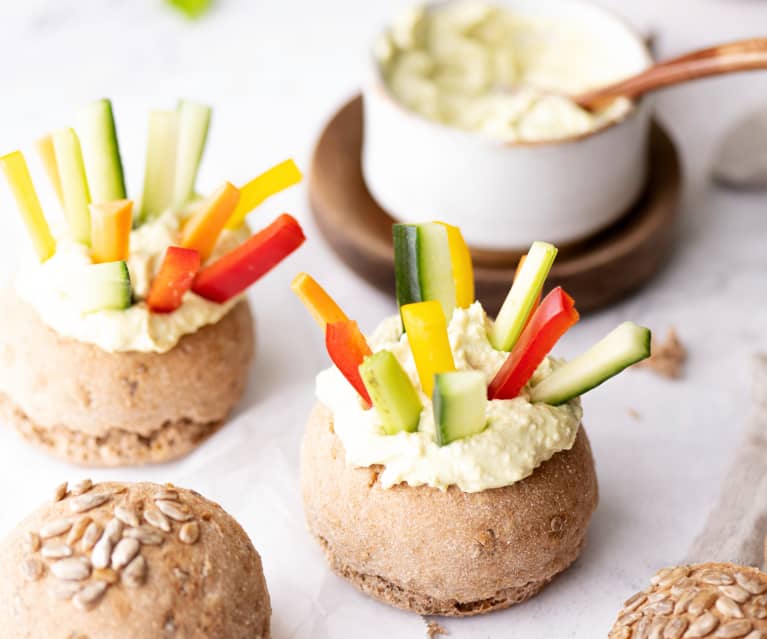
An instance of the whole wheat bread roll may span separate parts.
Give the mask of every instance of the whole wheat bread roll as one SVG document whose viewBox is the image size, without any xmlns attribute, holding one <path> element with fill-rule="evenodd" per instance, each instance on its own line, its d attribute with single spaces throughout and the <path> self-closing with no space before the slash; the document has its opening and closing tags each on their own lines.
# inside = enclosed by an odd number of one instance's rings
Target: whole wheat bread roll
<svg viewBox="0 0 767 639">
<path fill-rule="evenodd" d="M 539 467 L 531 476 L 510 486 L 468 494 L 453 486 L 445 491 L 425 486 L 414 487 L 404 484 L 384 489 L 378 481 L 378 468 L 353 468 L 346 465 L 342 442 L 334 433 L 331 413 L 319 403 L 311 414 L 303 441 L 301 456 L 301 478 L 306 517 L 310 531 L 319 541 L 333 570 L 367 594 L 392 605 L 427 615 L 467 616 L 502 609 L 530 598 L 575 560 L 583 547 L 587 527 L 598 500 L 598 489 L 591 449 L 585 431 L 581 428 L 572 450 L 559 452 Z"/>
<path fill-rule="evenodd" d="M 253 319 L 246 301 L 239 303 L 220 321 L 183 337 L 174 348 L 165 353 L 122 352 L 110 353 L 96 346 L 62 337 L 42 322 L 35 310 L 11 291 L 6 291 L 0 309 L 0 422 L 12 425 L 29 442 L 60 458 L 83 465 L 102 466 L 136 465 L 170 460 L 185 455 L 220 427 L 243 394 L 254 351 Z"/>
</svg>

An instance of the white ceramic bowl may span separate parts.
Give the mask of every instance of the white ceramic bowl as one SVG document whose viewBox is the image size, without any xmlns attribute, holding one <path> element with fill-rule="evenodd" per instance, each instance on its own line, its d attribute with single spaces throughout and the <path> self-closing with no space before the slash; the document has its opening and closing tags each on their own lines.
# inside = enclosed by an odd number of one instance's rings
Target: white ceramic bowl
<svg viewBox="0 0 767 639">
<path fill-rule="evenodd" d="M 431 121 L 399 104 L 385 85 L 378 65 L 371 55 L 372 69 L 364 90 L 364 115 L 363 174 L 368 187 L 376 201 L 397 220 L 415 222 L 438 219 L 461 227 L 467 242 L 474 247 L 493 250 L 521 250 L 537 239 L 563 244 L 579 241 L 614 223 L 638 198 L 645 184 L 651 107 L 648 99 L 641 99 L 624 118 L 587 134 L 558 140 L 527 143 L 508 143 Z M 576 20 L 608 42 L 617 59 L 625 61 L 626 75 L 641 71 L 653 62 L 641 35 L 612 14 L 584 0 L 496 0 L 516 13 L 565 20 Z"/>
</svg>

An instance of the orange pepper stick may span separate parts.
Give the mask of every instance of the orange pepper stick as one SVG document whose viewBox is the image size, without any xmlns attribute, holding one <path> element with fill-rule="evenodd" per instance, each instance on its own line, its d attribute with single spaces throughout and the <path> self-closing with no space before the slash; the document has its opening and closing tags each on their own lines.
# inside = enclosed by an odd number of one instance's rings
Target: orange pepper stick
<svg viewBox="0 0 767 639">
<path fill-rule="evenodd" d="M 328 324 L 325 333 L 327 351 L 331 359 L 337 368 L 362 398 L 366 409 L 372 406 L 370 396 L 359 372 L 359 367 L 372 352 L 364 336 L 355 321 L 347 320 Z"/>
<path fill-rule="evenodd" d="M 94 203 L 89 204 L 91 219 L 91 255 L 94 262 L 100 263 L 127 260 L 129 256 L 129 249 L 133 204 L 132 200 L 117 200 L 112 202 Z"/>
<path fill-rule="evenodd" d="M 232 183 L 227 182 L 206 200 L 197 213 L 192 216 L 184 226 L 181 245 L 185 248 L 195 249 L 199 252 L 202 262 L 206 261 L 211 255 L 220 235 L 238 203 L 240 196 L 240 192 Z"/>
<path fill-rule="evenodd" d="M 316 280 L 306 273 L 301 272 L 292 281 L 291 288 L 305 306 L 315 320 L 323 330 L 330 324 L 349 320 L 345 313 Z"/>
</svg>

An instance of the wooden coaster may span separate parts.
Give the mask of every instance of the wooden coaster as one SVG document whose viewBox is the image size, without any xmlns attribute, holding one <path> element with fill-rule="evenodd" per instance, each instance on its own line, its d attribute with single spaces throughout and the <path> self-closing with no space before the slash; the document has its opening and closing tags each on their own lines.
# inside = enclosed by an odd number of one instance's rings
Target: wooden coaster
<svg viewBox="0 0 767 639">
<path fill-rule="evenodd" d="M 561 286 L 574 297 L 581 312 L 595 310 L 620 300 L 647 282 L 666 263 L 674 243 L 674 227 L 681 182 L 679 159 L 672 141 L 658 124 L 654 122 L 651 135 L 649 176 L 646 191 L 634 207 L 613 226 L 590 239 L 561 248 L 547 283 L 547 287 Z M 394 292 L 393 254 L 391 234 L 392 217 L 375 202 L 366 187 L 361 171 L 362 123 L 362 98 L 358 95 L 339 110 L 321 133 L 312 159 L 309 192 L 310 205 L 321 232 L 332 248 L 346 264 L 372 284 L 386 291 Z M 478 250 L 473 250 L 477 296 L 491 313 L 497 312 L 507 293 L 513 279 L 520 253 Z"/>
</svg>

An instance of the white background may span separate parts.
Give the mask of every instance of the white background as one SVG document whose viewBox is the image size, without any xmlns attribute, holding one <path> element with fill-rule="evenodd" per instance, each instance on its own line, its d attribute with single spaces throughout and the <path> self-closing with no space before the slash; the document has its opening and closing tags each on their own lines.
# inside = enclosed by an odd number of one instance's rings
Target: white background
<svg viewBox="0 0 767 639">
<path fill-rule="evenodd" d="M 596 454 L 602 501 L 593 521 L 586 550 L 578 564 L 528 604 L 483 618 L 444 622 L 454 637 L 604 637 L 622 600 L 643 585 L 656 568 L 679 561 L 704 520 L 749 411 L 751 357 L 767 347 L 767 232 L 767 194 L 726 192 L 711 186 L 707 176 L 716 142 L 729 123 L 756 107 L 767 109 L 767 72 L 703 82 L 660 95 L 657 110 L 682 150 L 686 175 L 683 220 L 675 257 L 664 273 L 632 300 L 585 319 L 564 339 L 557 352 L 573 356 L 625 318 L 648 324 L 661 335 L 674 324 L 691 352 L 685 380 L 672 383 L 642 371 L 631 371 L 584 398 L 586 420 Z M 221 0 L 217 10 L 198 23 L 190 23 L 153 1 L 40 0 L 20 2 L 1 1 L 0 10 L 0 152 L 8 152 L 52 128 L 71 123 L 71 113 L 85 101 L 107 95 L 114 100 L 131 193 L 140 190 L 147 109 L 173 105 L 179 96 L 215 104 L 214 124 L 199 183 L 203 193 L 227 178 L 237 184 L 290 155 L 306 168 L 317 131 L 339 103 L 356 92 L 364 72 L 366 49 L 377 26 L 407 1 L 321 0 Z M 301 269 L 315 274 L 367 331 L 396 308 L 390 298 L 372 290 L 328 252 L 310 218 L 304 186 L 269 202 L 250 218 L 255 227 L 287 209 L 305 223 L 309 241 L 303 249 L 252 290 L 251 300 L 258 320 L 259 350 L 245 401 L 228 427 L 183 462 L 141 470 L 90 472 L 60 464 L 27 447 L 9 430 L 0 430 L 0 477 L 5 487 L 0 518 L 0 534 L 48 496 L 55 483 L 84 476 L 172 481 L 193 487 L 221 503 L 242 522 L 262 554 L 273 599 L 275 638 L 418 637 L 425 633 L 422 619 L 372 602 L 327 572 L 318 548 L 304 531 L 298 486 L 298 447 L 304 422 L 313 401 L 313 375 L 327 363 L 318 329 L 287 289 L 291 277 Z M 655 33 L 661 56 L 737 37 L 764 35 L 767 4 L 753 0 L 606 1 L 647 33 Z M 0 265 L 5 276 L 12 270 L 15 251 L 27 245 L 4 183 L 0 187 Z"/>
</svg>

